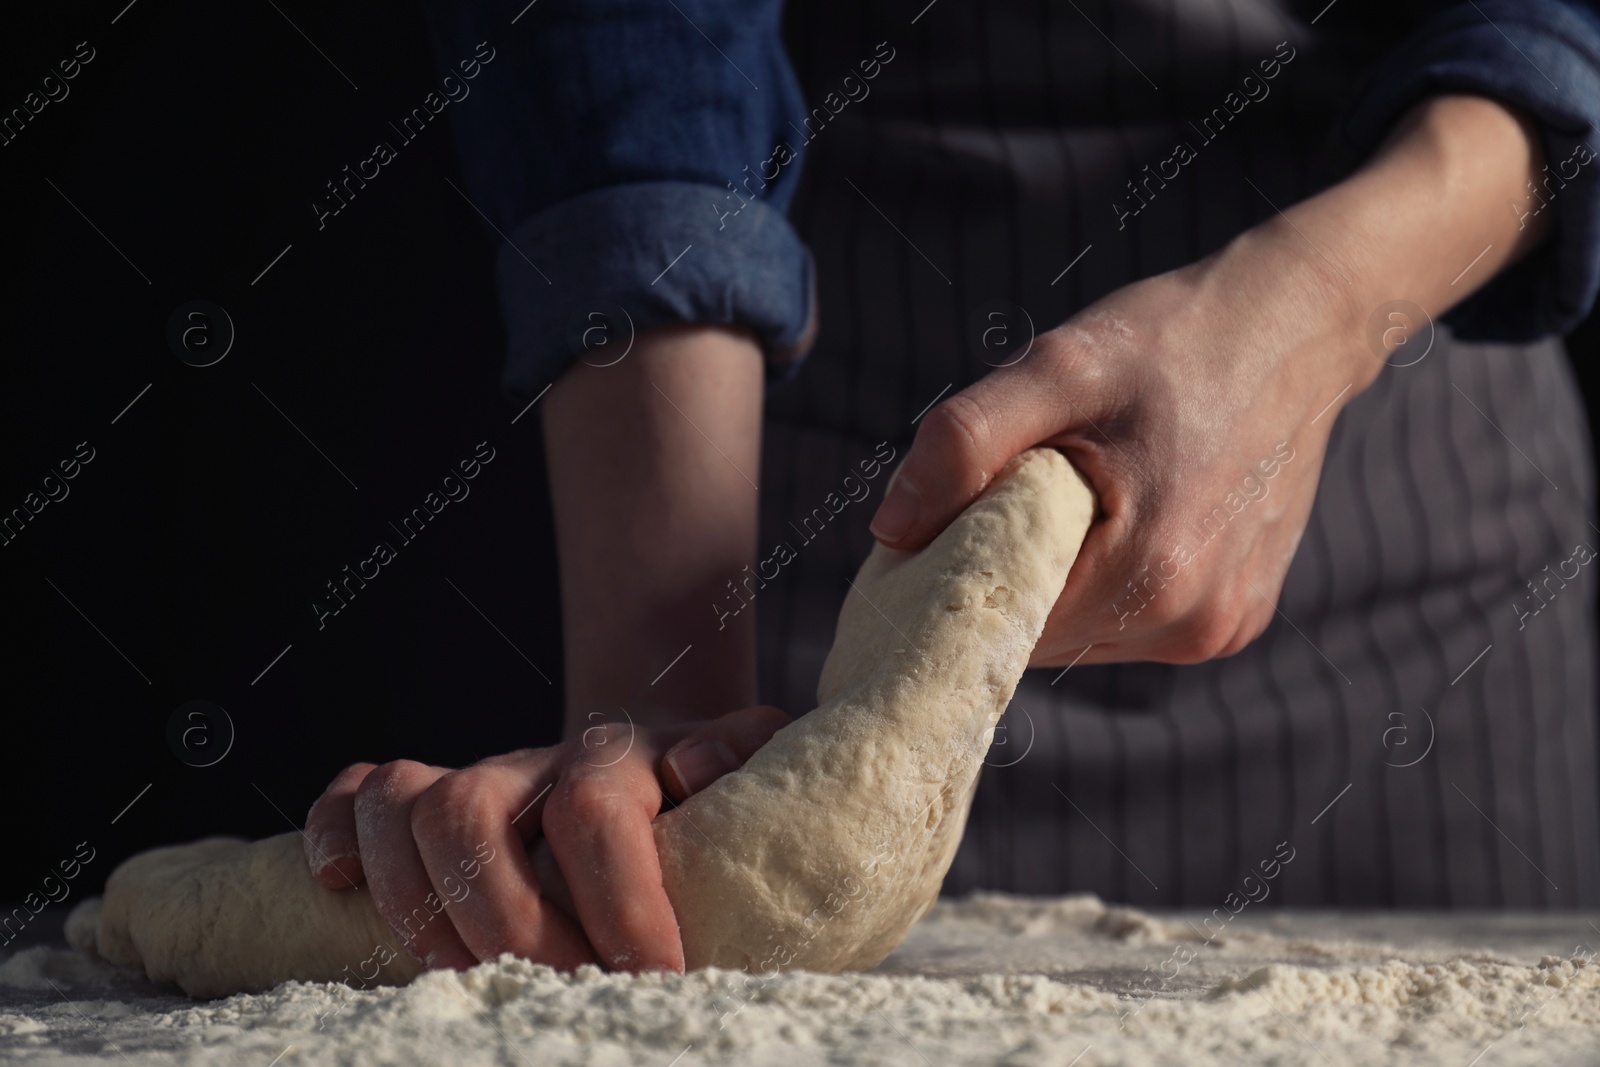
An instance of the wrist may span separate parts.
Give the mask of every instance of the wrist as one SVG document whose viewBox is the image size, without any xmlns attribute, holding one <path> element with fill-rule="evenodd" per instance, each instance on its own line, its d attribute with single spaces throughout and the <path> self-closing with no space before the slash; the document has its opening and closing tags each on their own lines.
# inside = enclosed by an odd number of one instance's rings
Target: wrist
<svg viewBox="0 0 1600 1067">
<path fill-rule="evenodd" d="M 1233 358 L 1244 366 L 1240 373 L 1255 378 L 1287 372 L 1281 379 L 1298 394 L 1293 400 L 1309 420 L 1332 401 L 1342 407 L 1373 382 L 1385 363 L 1364 341 L 1369 296 L 1357 280 L 1321 241 L 1310 238 L 1294 221 L 1276 215 L 1237 236 L 1215 254 L 1191 266 L 1195 305 L 1212 333 L 1234 334 Z"/>
<path fill-rule="evenodd" d="M 1489 99 L 1471 96 L 1440 96 L 1423 101 L 1399 121 L 1387 140 L 1361 170 L 1312 197 L 1279 210 L 1194 267 L 1215 295 L 1234 292 L 1233 313 L 1271 322 L 1275 345 L 1288 356 L 1300 348 L 1314 361 L 1312 385 L 1342 389 L 1341 407 L 1377 378 L 1394 348 L 1431 324 L 1540 242 L 1549 224 L 1549 213 L 1531 221 L 1516 210 L 1543 161 L 1536 129 L 1526 117 Z"/>
<path fill-rule="evenodd" d="M 1527 186 L 1541 171 L 1544 152 L 1535 126 L 1526 116 L 1487 98 L 1457 95 L 1428 98 L 1406 114 L 1367 164 L 1352 176 L 1288 210 L 1289 220 L 1326 247 L 1348 277 L 1363 309 L 1397 298 L 1414 302 L 1436 318 L 1462 301 L 1538 244 L 1548 230 L 1550 216 L 1543 215 L 1529 224 L 1520 217 L 1515 205 L 1528 199 Z"/>
</svg>

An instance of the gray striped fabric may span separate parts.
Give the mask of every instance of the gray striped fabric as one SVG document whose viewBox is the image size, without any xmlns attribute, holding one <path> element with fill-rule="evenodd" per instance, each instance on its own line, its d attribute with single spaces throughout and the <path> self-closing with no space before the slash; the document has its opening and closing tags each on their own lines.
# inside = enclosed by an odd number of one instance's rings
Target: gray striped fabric
<svg viewBox="0 0 1600 1067">
<path fill-rule="evenodd" d="M 1592 907 L 1600 903 L 1600 836 L 1593 666 L 1594 567 L 1576 566 L 1575 545 L 1597 546 L 1587 426 L 1560 344 L 1466 345 L 1442 329 L 1425 360 L 1389 370 L 1338 417 L 1313 513 L 1270 630 L 1238 657 L 1193 667 L 1140 664 L 1028 672 L 997 736 L 946 891 L 1088 892 L 1141 904 L 1216 906 L 1285 841 L 1295 854 L 1275 883 L 1275 901 L 1300 905 Z M 1093 3 L 940 1 L 909 26 L 918 5 L 812 3 L 790 11 L 786 34 L 809 101 L 819 101 L 884 39 L 897 50 L 865 100 L 814 129 L 792 218 L 817 257 L 822 332 L 802 375 L 770 397 L 763 466 L 762 549 L 786 539 L 799 555 L 758 597 L 763 698 L 795 712 L 809 708 L 847 582 L 872 546 L 866 526 L 887 478 L 816 533 L 794 529 L 883 440 L 904 455 L 922 408 L 988 369 L 964 338 L 989 300 L 1013 301 L 1046 330 L 1110 289 L 1192 260 L 1314 187 L 1313 160 L 1361 71 L 1394 34 L 1329 16 L 1316 34 L 1271 3 Z M 1284 40 L 1295 50 L 1262 98 L 1204 143 L 1182 117 L 1203 115 Z M 1119 230 L 1130 182 L 1186 135 L 1198 157 Z"/>
</svg>

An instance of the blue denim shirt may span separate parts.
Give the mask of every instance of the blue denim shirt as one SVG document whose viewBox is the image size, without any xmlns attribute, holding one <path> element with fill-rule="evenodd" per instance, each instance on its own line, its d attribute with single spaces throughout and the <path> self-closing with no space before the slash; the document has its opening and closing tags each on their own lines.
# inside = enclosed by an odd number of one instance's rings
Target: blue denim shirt
<svg viewBox="0 0 1600 1067">
<path fill-rule="evenodd" d="M 1481 0 L 1448 6 L 1397 47 L 1376 70 L 1367 91 L 1349 113 L 1341 133 L 1353 153 L 1370 154 L 1404 110 L 1426 95 L 1448 92 L 1475 92 L 1523 109 L 1539 123 L 1550 178 L 1538 195 L 1547 196 L 1557 224 L 1552 238 L 1444 317 L 1459 338 L 1474 340 L 1522 341 L 1570 331 L 1587 315 L 1600 284 L 1600 180 L 1595 175 L 1600 139 L 1600 14 L 1589 4 L 1551 0 Z"/>
<path fill-rule="evenodd" d="M 794 373 L 816 329 L 814 266 L 809 252 L 784 215 L 799 178 L 800 161 L 775 158 L 772 149 L 803 122 L 807 110 L 781 39 L 781 0 L 540 0 L 512 19 L 500 3 L 427 1 L 437 60 L 450 70 L 482 40 L 497 48 L 491 91 L 451 115 L 472 200 L 504 238 L 495 271 L 510 347 L 503 382 L 512 392 L 532 397 L 579 358 L 610 360 L 599 344 L 673 322 L 742 324 L 758 335 L 772 382 Z M 1471 91 L 1523 108 L 1538 121 L 1550 167 L 1555 236 L 1445 318 L 1463 338 L 1517 341 L 1570 330 L 1585 316 L 1600 285 L 1600 181 L 1586 157 L 1600 127 L 1600 13 L 1578 0 L 1480 0 L 1444 5 L 1377 67 L 1339 128 L 1343 146 L 1353 161 L 1370 155 L 1405 109 L 1429 93 Z"/>
</svg>

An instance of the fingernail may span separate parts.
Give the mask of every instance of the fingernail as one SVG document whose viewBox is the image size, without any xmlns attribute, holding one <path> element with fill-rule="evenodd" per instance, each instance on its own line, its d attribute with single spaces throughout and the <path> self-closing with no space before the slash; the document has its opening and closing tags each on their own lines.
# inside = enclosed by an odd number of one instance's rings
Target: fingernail
<svg viewBox="0 0 1600 1067">
<path fill-rule="evenodd" d="M 709 739 L 675 751 L 666 757 L 666 761 L 674 771 L 679 782 L 691 795 L 705 788 L 722 776 L 737 769 L 739 765 L 735 754 L 720 740 Z"/>
<path fill-rule="evenodd" d="M 319 873 L 337 860 L 357 855 L 358 851 L 355 841 L 346 833 L 336 830 L 324 833 L 317 840 L 317 857 Z"/>
<path fill-rule="evenodd" d="M 897 471 L 885 497 L 870 526 L 872 532 L 881 539 L 895 542 L 905 535 L 915 523 L 920 505 L 920 497 L 914 486 Z"/>
</svg>

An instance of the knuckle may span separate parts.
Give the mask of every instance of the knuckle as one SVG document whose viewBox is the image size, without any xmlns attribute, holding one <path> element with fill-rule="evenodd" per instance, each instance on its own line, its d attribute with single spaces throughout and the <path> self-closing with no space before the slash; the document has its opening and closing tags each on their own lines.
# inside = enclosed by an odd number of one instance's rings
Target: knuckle
<svg viewBox="0 0 1600 1067">
<path fill-rule="evenodd" d="M 523 748 L 483 758 L 471 766 L 475 768 L 508 768 L 514 770 L 519 770 L 538 754 L 540 750 L 535 748 Z"/>
<path fill-rule="evenodd" d="M 988 417 L 979 403 L 964 394 L 958 394 L 933 409 L 925 418 L 923 433 L 929 435 L 934 443 L 954 452 L 959 458 L 975 460 L 982 455 L 991 432 Z"/>
<path fill-rule="evenodd" d="M 1169 632 L 1182 630 L 1193 611 L 1191 597 L 1185 594 L 1185 590 L 1169 588 L 1171 584 L 1150 573 L 1142 573 L 1133 580 L 1129 580 L 1113 592 L 1110 602 L 1113 611 L 1120 618 L 1135 621 L 1140 628 L 1148 632 Z"/>
<path fill-rule="evenodd" d="M 566 833 L 586 833 L 588 828 L 600 823 L 612 822 L 639 809 L 639 799 L 621 783 L 597 776 L 575 776 L 564 779 L 551 798 L 544 815 L 545 831 L 559 835 Z"/>
<path fill-rule="evenodd" d="M 417 797 L 411 813 L 412 829 L 419 834 L 429 834 L 464 823 L 481 805 L 482 789 L 477 777 L 462 771 L 445 774 Z"/>
<path fill-rule="evenodd" d="M 366 815 L 376 812 L 409 782 L 427 771 L 423 764 L 408 760 L 397 760 L 377 766 L 368 773 L 357 789 L 355 803 L 358 815 Z"/>
<path fill-rule="evenodd" d="M 1250 610 L 1240 622 L 1232 638 L 1218 654 L 1218 658 L 1233 656 L 1241 652 L 1264 633 L 1272 621 L 1273 614 L 1270 609 L 1263 608 Z"/>
<path fill-rule="evenodd" d="M 1237 612 L 1215 606 L 1200 609 L 1183 622 L 1173 644 L 1174 662 L 1181 664 L 1199 664 L 1222 656 L 1239 629 L 1239 617 Z"/>
<path fill-rule="evenodd" d="M 1163 596 L 1158 594 L 1142 609 L 1147 615 L 1147 624 L 1154 629 L 1177 629 L 1181 631 L 1187 628 L 1190 618 L 1193 613 L 1192 606 L 1174 595 Z"/>
<path fill-rule="evenodd" d="M 630 722 L 604 722 L 588 727 L 569 747 L 569 757 L 585 767 L 602 769 L 616 766 L 635 753 L 636 727 Z"/>
<path fill-rule="evenodd" d="M 1043 336 L 1046 343 L 1042 346 L 1050 374 L 1074 394 L 1091 397 L 1098 396 L 1110 379 L 1111 363 L 1103 356 L 1104 348 L 1092 335 L 1078 327 L 1059 327 Z"/>
<path fill-rule="evenodd" d="M 597 723 L 585 729 L 579 737 L 569 743 L 568 760 L 578 766 L 582 772 L 617 768 L 619 773 L 625 773 L 646 754 L 645 746 L 636 745 L 638 728 L 630 721 Z"/>
<path fill-rule="evenodd" d="M 363 761 L 346 766 L 334 778 L 335 783 L 350 781 L 359 782 L 379 766 L 371 762 Z"/>
<path fill-rule="evenodd" d="M 348 798 L 354 794 L 376 765 L 368 762 L 360 762 L 348 766 L 339 771 L 324 790 L 313 802 L 308 811 L 307 818 L 309 822 L 317 819 L 341 798 Z"/>
<path fill-rule="evenodd" d="M 580 739 L 582 746 L 588 748 L 600 747 L 627 740 L 633 736 L 633 728 L 630 723 L 620 722 L 607 722 L 589 727 L 583 733 Z"/>
</svg>

